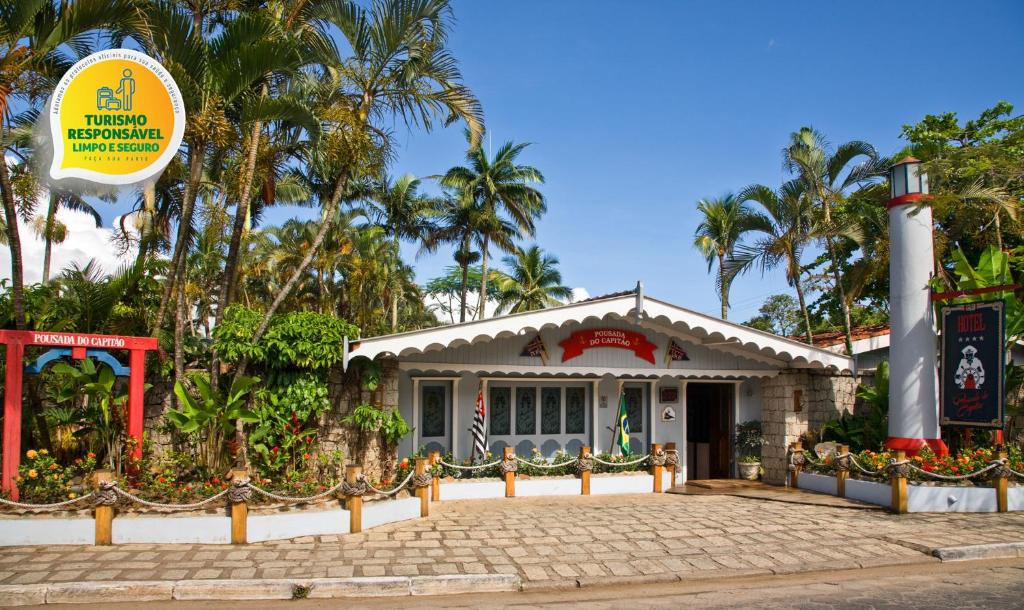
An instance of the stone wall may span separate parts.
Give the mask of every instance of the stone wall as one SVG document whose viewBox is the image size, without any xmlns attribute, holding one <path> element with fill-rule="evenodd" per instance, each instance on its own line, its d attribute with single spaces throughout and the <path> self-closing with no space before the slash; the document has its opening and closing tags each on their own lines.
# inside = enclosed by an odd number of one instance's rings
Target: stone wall
<svg viewBox="0 0 1024 610">
<path fill-rule="evenodd" d="M 365 472 L 375 480 L 380 480 L 384 474 L 390 477 L 391 472 L 385 472 L 384 466 L 390 466 L 394 456 L 382 456 L 382 449 L 375 434 L 360 448 L 358 436 L 342 424 L 342 420 L 358 404 L 365 402 L 398 408 L 398 364 L 396 359 L 381 360 L 382 367 L 380 388 L 374 393 L 361 388 L 359 371 L 351 369 L 345 373 L 340 366 L 333 367 L 328 376 L 328 383 L 331 408 L 321 419 L 320 432 L 320 450 L 324 452 L 341 451 L 347 464 L 362 463 Z M 160 455 L 173 448 L 173 437 L 167 428 L 164 413 L 174 407 L 172 380 L 153 380 L 151 388 L 145 394 L 145 432 L 152 445 L 155 454 Z"/>
<path fill-rule="evenodd" d="M 810 429 L 818 429 L 826 422 L 839 416 L 845 408 L 854 412 L 856 399 L 855 394 L 858 383 L 850 374 L 830 374 L 816 371 L 796 370 L 786 370 L 762 383 L 762 425 L 766 443 L 762 450 L 762 458 L 765 482 L 780 484 L 785 482 L 787 466 L 786 453 L 789 445 Z"/>
<path fill-rule="evenodd" d="M 384 455 L 377 435 L 372 435 L 360 446 L 358 434 L 343 425 L 342 420 L 354 407 L 364 402 L 397 408 L 398 402 L 398 363 L 396 359 L 382 359 L 381 363 L 381 382 L 377 391 L 371 392 L 361 387 L 359 371 L 352 368 L 346 373 L 338 366 L 331 370 L 328 382 L 332 407 L 321 419 L 320 434 L 320 449 L 325 452 L 342 451 L 348 464 L 361 463 L 367 475 L 376 480 L 390 476 L 390 466 L 394 456 Z"/>
</svg>

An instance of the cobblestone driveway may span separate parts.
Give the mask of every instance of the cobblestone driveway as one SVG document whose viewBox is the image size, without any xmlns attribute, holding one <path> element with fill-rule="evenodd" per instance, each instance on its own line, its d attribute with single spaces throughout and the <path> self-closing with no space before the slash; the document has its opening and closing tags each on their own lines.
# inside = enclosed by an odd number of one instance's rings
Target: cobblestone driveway
<svg viewBox="0 0 1024 610">
<path fill-rule="evenodd" d="M 594 497 L 526 498 L 441 503 L 432 507 L 432 517 L 378 528 L 356 535 L 314 537 L 236 547 L 221 545 L 129 545 L 113 547 L 13 547 L 0 549 L 0 585 L 64 581 L 218 579 L 433 575 L 480 573 L 519 573 L 528 585 L 614 576 L 642 576 L 669 573 L 699 577 L 712 570 L 717 575 L 795 571 L 931 561 L 927 553 L 932 547 L 1024 540 L 1024 513 L 896 516 L 881 512 L 794 504 L 725 496 L 634 495 Z"/>
</svg>

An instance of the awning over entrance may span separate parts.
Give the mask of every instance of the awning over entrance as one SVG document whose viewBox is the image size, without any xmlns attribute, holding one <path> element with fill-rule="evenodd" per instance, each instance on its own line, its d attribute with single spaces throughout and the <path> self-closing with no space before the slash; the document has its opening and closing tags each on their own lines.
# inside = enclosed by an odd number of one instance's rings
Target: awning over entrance
<svg viewBox="0 0 1024 610">
<path fill-rule="evenodd" d="M 386 355 L 402 358 L 487 342 L 497 339 L 519 337 L 550 329 L 559 329 L 594 321 L 615 321 L 632 323 L 712 349 L 768 364 L 774 369 L 792 368 L 825 369 L 840 372 L 855 370 L 853 360 L 840 354 L 692 311 L 688 309 L 637 294 L 627 294 L 530 312 L 359 340 L 350 349 L 350 357 L 362 356 L 371 359 Z M 577 367 L 561 366 L 554 362 L 545 366 L 524 364 L 497 368 L 477 365 L 480 373 L 529 375 L 578 376 L 598 373 Z M 688 370 L 685 376 L 711 378 L 769 376 L 774 372 L 759 369 L 747 371 L 709 369 L 705 370 Z M 615 370 L 601 368 L 600 373 L 636 377 L 681 376 L 683 371 L 646 367 Z M 452 364 L 439 362 L 434 366 L 421 355 L 416 362 L 402 363 L 404 369 L 422 371 L 455 371 Z"/>
</svg>

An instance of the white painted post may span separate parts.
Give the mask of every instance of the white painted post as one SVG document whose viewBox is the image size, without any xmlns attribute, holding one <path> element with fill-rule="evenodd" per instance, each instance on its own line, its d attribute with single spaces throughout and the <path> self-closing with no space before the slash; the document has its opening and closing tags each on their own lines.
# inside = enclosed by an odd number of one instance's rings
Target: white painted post
<svg viewBox="0 0 1024 610">
<path fill-rule="evenodd" d="M 937 335 L 935 330 L 929 284 L 933 269 L 932 211 L 929 205 L 921 205 L 928 192 L 927 175 L 919 175 L 920 161 L 908 156 L 890 168 L 891 198 L 888 203 L 890 230 L 890 312 L 891 326 L 890 349 L 889 421 L 886 447 L 893 450 L 902 450 L 913 456 L 928 443 L 940 455 L 947 451 L 940 438 L 938 418 Z"/>
<path fill-rule="evenodd" d="M 450 404 L 451 406 L 451 451 L 454 456 L 458 456 L 458 439 L 461 432 L 459 428 L 459 419 L 458 415 L 460 406 L 459 403 L 459 384 L 462 377 L 457 377 L 452 380 L 452 388 Z M 474 409 L 475 407 L 475 395 L 474 397 Z"/>
</svg>

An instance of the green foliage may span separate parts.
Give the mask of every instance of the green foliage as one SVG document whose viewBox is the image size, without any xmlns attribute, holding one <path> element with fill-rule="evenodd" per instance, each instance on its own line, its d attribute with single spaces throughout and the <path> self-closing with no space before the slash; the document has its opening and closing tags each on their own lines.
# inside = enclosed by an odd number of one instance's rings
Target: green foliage
<svg viewBox="0 0 1024 610">
<path fill-rule="evenodd" d="M 82 458 L 75 459 L 71 465 L 64 465 L 59 462 L 44 449 L 36 450 L 26 451 L 26 458 L 19 466 L 16 482 L 20 493 L 20 501 L 30 503 L 53 503 L 75 498 L 85 492 L 88 484 L 86 480 L 96 467 L 96 455 L 91 453 Z"/>
<path fill-rule="evenodd" d="M 829 441 L 849 445 L 851 451 L 877 450 L 882 446 L 888 434 L 889 367 L 888 362 L 883 361 L 876 370 L 873 386 L 860 385 L 857 390 L 857 397 L 864 402 L 868 412 L 861 415 L 855 415 L 845 410 L 839 418 L 825 423 L 821 428 L 820 437 L 822 441 Z"/>
<path fill-rule="evenodd" d="M 64 361 L 56 363 L 51 370 L 51 375 L 63 379 L 53 396 L 59 405 L 68 405 L 76 411 L 62 413 L 65 420 L 74 420 L 76 413 L 80 416 L 75 423 L 79 428 L 73 433 L 78 437 L 85 437 L 110 468 L 119 470 L 127 416 L 125 409 L 128 398 L 127 392 L 117 392 L 116 378 L 112 369 L 106 365 L 98 365 L 90 358 L 85 358 L 74 366 Z"/>
<path fill-rule="evenodd" d="M 783 336 L 789 336 L 795 333 L 801 323 L 801 319 L 799 303 L 792 296 L 785 294 L 777 294 L 767 297 L 759 310 L 759 315 L 744 323 L 748 326 Z"/>
<path fill-rule="evenodd" d="M 761 449 L 766 442 L 762 432 L 762 425 L 760 421 L 756 420 L 751 420 L 736 425 L 735 446 L 741 457 L 741 462 L 748 458 L 747 462 L 756 462 L 760 459 Z"/>
<path fill-rule="evenodd" d="M 300 465 L 302 456 L 313 451 L 313 443 L 317 434 L 320 417 L 330 409 L 329 391 L 326 384 L 315 376 L 307 374 L 293 379 L 287 384 L 261 390 L 253 410 L 257 419 L 255 427 L 248 439 L 250 444 L 262 462 L 261 467 L 265 472 L 290 472 Z"/>
<path fill-rule="evenodd" d="M 235 380 L 227 391 L 215 391 L 204 377 L 197 376 L 192 379 L 197 391 L 197 396 L 190 395 L 181 382 L 175 383 L 174 392 L 181 406 L 181 410 L 171 410 L 166 413 L 167 419 L 181 432 L 187 434 L 199 434 L 204 441 L 205 450 L 199 457 L 204 465 L 215 470 L 224 466 L 230 450 L 225 441 L 228 435 L 234 432 L 236 419 L 249 424 L 258 422 L 258 416 L 246 407 L 252 386 L 260 381 L 255 377 L 242 377 Z"/>
<path fill-rule="evenodd" d="M 252 340 L 262 315 L 241 305 L 233 305 L 226 310 L 224 322 L 213 330 L 216 348 L 226 362 L 236 362 L 243 357 L 249 358 L 254 364 L 262 364 L 272 371 L 279 371 L 296 368 L 310 370 L 325 370 L 343 359 L 343 341 L 346 336 L 355 339 L 358 335 L 358 328 L 333 316 L 307 311 L 291 312 L 278 314 L 273 317 L 266 333 L 258 343 L 254 344 Z"/>
</svg>

